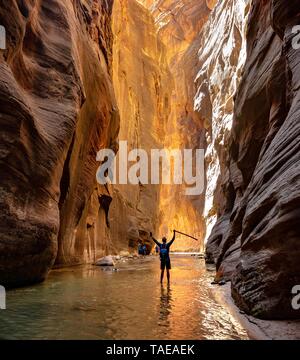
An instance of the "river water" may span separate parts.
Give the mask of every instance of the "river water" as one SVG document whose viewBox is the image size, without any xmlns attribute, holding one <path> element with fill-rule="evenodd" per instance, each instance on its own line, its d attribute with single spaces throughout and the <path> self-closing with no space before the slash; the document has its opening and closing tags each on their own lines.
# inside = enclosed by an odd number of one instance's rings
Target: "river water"
<svg viewBox="0 0 300 360">
<path fill-rule="evenodd" d="M 119 270 L 105 269 L 89 265 L 62 269 L 52 271 L 44 283 L 32 286 L 7 291 L 7 310 L 0 310 L 0 339 L 193 339 L 248 339 L 247 333 L 242 327 L 223 306 L 215 301 L 213 294 L 214 288 L 211 284 L 213 273 L 207 270 L 204 261 L 191 256 L 172 255 L 171 286 L 161 286 L 159 282 L 159 257 L 152 256 L 142 259 L 133 259 L 117 265 Z"/>
</svg>

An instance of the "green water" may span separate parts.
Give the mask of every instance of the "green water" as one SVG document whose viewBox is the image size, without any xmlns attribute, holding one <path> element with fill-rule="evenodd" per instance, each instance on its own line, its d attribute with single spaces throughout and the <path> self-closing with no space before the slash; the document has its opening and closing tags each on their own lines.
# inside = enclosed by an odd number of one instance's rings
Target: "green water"
<svg viewBox="0 0 300 360">
<path fill-rule="evenodd" d="M 142 259 L 130 260 L 125 263 L 118 264 L 119 271 L 115 272 L 90 265 L 52 271 L 48 278 L 44 283 L 33 286 L 7 291 L 7 309 L 0 311 L 0 339 L 7 339 L 248 339 L 247 334 L 242 327 L 222 305 L 216 302 L 213 295 L 214 287 L 210 285 L 213 273 L 206 270 L 204 261 L 190 256 L 172 255 L 171 287 L 159 285 L 159 259 L 155 256 Z"/>
</svg>

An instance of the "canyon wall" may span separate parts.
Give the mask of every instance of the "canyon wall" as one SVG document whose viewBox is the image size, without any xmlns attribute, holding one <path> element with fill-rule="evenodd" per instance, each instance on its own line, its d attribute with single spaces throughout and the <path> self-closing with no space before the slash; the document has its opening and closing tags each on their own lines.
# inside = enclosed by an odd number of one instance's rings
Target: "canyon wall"
<svg viewBox="0 0 300 360">
<path fill-rule="evenodd" d="M 1 0 L 0 22 L 7 30 L 7 49 L 0 53 L 1 129 L 1 201 L 0 276 L 1 284 L 14 286 L 43 280 L 51 267 L 93 262 L 100 256 L 135 248 L 139 239 L 149 241 L 148 235 L 151 230 L 158 235 L 170 235 L 169 230 L 175 227 L 203 238 L 205 230 L 201 216 L 204 204 L 204 197 L 182 198 L 183 187 L 138 186 L 101 186 L 94 181 L 97 168 L 96 154 L 102 147 L 117 151 L 119 130 L 121 140 L 127 140 L 129 149 L 141 147 L 146 150 L 154 148 L 191 148 L 206 147 L 202 121 L 194 110 L 192 99 L 196 90 L 193 81 L 197 71 L 198 34 L 214 5 L 214 1 L 139 1 L 74 1 L 67 4 L 61 0 L 25 1 L 14 0 L 10 5 Z M 200 249 L 200 244 L 182 239 L 176 249 Z M 118 105 L 121 113 L 120 124 Z"/>
<path fill-rule="evenodd" d="M 196 90 L 193 80 L 197 72 L 197 55 L 199 40 L 199 32 L 209 16 L 212 5 L 202 1 L 142 1 L 123 0 L 115 3 L 113 11 L 113 31 L 114 35 L 113 72 L 114 86 L 121 119 L 120 140 L 128 140 L 128 150 L 139 148 L 145 149 L 150 154 L 150 149 L 185 149 L 205 148 L 205 134 L 202 122 L 198 113 L 194 111 L 193 100 Z M 175 250 L 199 250 L 205 231 L 205 225 L 202 219 L 204 196 L 185 196 L 185 185 L 143 185 L 138 186 L 118 185 L 114 187 L 113 201 L 110 209 L 111 237 L 113 244 L 120 236 L 128 243 L 130 248 L 135 248 L 139 239 L 149 244 L 148 235 L 151 230 L 158 237 L 172 235 L 170 230 L 177 229 L 199 237 L 199 243 L 182 237 L 172 246 Z"/>
<path fill-rule="evenodd" d="M 0 284 L 8 286 L 22 285 L 43 280 L 56 259 L 57 264 L 74 264 L 92 260 L 97 256 L 107 251 L 107 245 L 94 232 L 105 232 L 105 189 L 96 186 L 95 177 L 97 167 L 96 152 L 102 147 L 115 148 L 119 125 L 119 119 L 110 76 L 112 53 L 111 13 L 112 1 L 77 1 L 67 2 L 62 0 L 22 1 L 8 1 L 0 0 L 0 22 L 7 30 L 7 49 L 0 52 L 0 81 L 1 125 L 0 170 L 1 174 L 0 221 Z"/>
<path fill-rule="evenodd" d="M 135 0 L 121 0 L 114 3 L 113 14 L 113 31 L 114 35 L 113 54 L 113 82 L 120 114 L 120 141 L 127 141 L 128 152 L 134 149 L 141 149 L 146 150 L 150 166 L 150 150 L 163 148 L 163 141 L 165 134 L 165 129 L 170 109 L 170 92 L 173 85 L 173 81 L 165 60 L 164 48 L 157 36 L 153 17 L 149 11 Z M 136 251 L 138 240 L 145 241 L 150 251 L 153 244 L 149 237 L 149 232 L 157 233 L 159 220 L 159 203 L 160 189 L 159 185 L 140 184 L 119 184 L 114 186 L 113 193 L 113 200 L 109 215 L 111 226 L 111 238 L 114 244 L 119 238 L 124 239 L 125 250 Z M 134 163 L 128 163 L 129 168 Z M 125 161 L 120 157 L 120 161 Z"/>
<path fill-rule="evenodd" d="M 300 313 L 291 307 L 292 288 L 300 282 L 299 242 L 300 236 L 299 220 L 300 190 L 300 166 L 299 147 L 300 129 L 299 122 L 300 108 L 299 80 L 300 52 L 292 46 L 294 41 L 293 26 L 300 23 L 300 6 L 298 1 L 287 1 L 279 0 L 267 1 L 253 0 L 248 22 L 247 39 L 247 56 L 240 85 L 235 96 L 232 128 L 225 151 L 223 171 L 220 176 L 221 188 L 215 195 L 217 204 L 221 204 L 217 222 L 208 240 L 207 250 L 210 256 L 216 262 L 219 278 L 224 277 L 232 281 L 232 294 L 237 304 L 246 312 L 262 318 L 298 318 Z"/>
<path fill-rule="evenodd" d="M 169 89 L 169 114 L 164 130 L 165 135 L 163 143 L 165 149 L 205 149 L 206 145 L 205 132 L 202 119 L 194 109 L 193 101 L 196 91 L 194 80 L 198 69 L 198 58 L 197 54 L 201 38 L 199 34 L 209 15 L 215 2 L 182 0 L 160 0 L 158 1 L 141 1 L 151 12 L 154 18 L 158 37 L 164 46 L 165 51 L 164 55 L 172 77 L 173 87 Z M 180 236 L 172 248 L 180 251 L 195 250 L 202 250 L 202 243 L 205 233 L 205 224 L 202 217 L 204 202 L 204 190 L 200 195 L 186 196 L 186 184 L 181 185 L 161 185 L 159 208 L 160 212 L 159 233 L 166 236 L 168 229 L 176 229 L 193 235 L 199 238 L 199 243 Z M 202 172 L 205 179 L 203 167 Z"/>
<path fill-rule="evenodd" d="M 225 0 L 218 2 L 201 34 L 198 54 L 199 58 L 198 71 L 196 79 L 197 91 L 195 98 L 195 109 L 203 121 L 206 132 L 207 147 L 205 156 L 206 166 L 206 176 L 207 180 L 205 198 L 204 217 L 206 225 L 206 242 L 218 217 L 228 205 L 221 195 L 222 191 L 230 191 L 230 184 L 228 180 L 228 172 L 226 168 L 227 147 L 233 120 L 234 97 L 242 74 L 242 70 L 246 59 L 246 26 L 250 1 Z M 210 261 L 213 261 L 212 257 L 214 248 L 214 242 L 210 240 L 206 248 L 206 253 Z"/>
</svg>

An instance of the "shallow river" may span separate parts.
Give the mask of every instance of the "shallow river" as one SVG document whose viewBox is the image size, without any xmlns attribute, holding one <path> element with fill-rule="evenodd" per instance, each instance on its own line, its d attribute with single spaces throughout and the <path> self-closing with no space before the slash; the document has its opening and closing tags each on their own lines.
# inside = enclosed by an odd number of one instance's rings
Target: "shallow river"
<svg viewBox="0 0 300 360">
<path fill-rule="evenodd" d="M 213 273 L 206 270 L 204 261 L 191 256 L 172 255 L 171 286 L 161 286 L 159 282 L 159 258 L 153 257 L 131 260 L 125 263 L 118 264 L 119 271 L 115 272 L 110 269 L 104 269 L 90 265 L 52 271 L 47 280 L 43 284 L 7 291 L 7 309 L 0 311 L 0 339 L 248 339 L 247 334 L 242 327 L 223 306 L 215 301 L 213 294 L 214 288 L 211 284 Z"/>
</svg>

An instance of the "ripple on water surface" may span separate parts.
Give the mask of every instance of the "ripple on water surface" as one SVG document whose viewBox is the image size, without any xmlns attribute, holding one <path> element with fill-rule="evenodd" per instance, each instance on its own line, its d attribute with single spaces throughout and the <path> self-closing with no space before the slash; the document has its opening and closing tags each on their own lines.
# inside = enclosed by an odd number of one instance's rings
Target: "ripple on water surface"
<svg viewBox="0 0 300 360">
<path fill-rule="evenodd" d="M 121 263 L 117 272 L 91 266 L 77 267 L 53 271 L 43 284 L 7 291 L 7 310 L 0 311 L 0 338 L 5 339 L 247 339 L 247 334 L 242 327 L 223 306 L 215 301 L 212 293 L 213 288 L 210 284 L 212 274 L 206 271 L 204 261 L 194 257 L 173 255 L 170 287 L 159 285 L 159 258 L 150 257 L 145 259 L 131 260 L 127 263 Z"/>
</svg>

